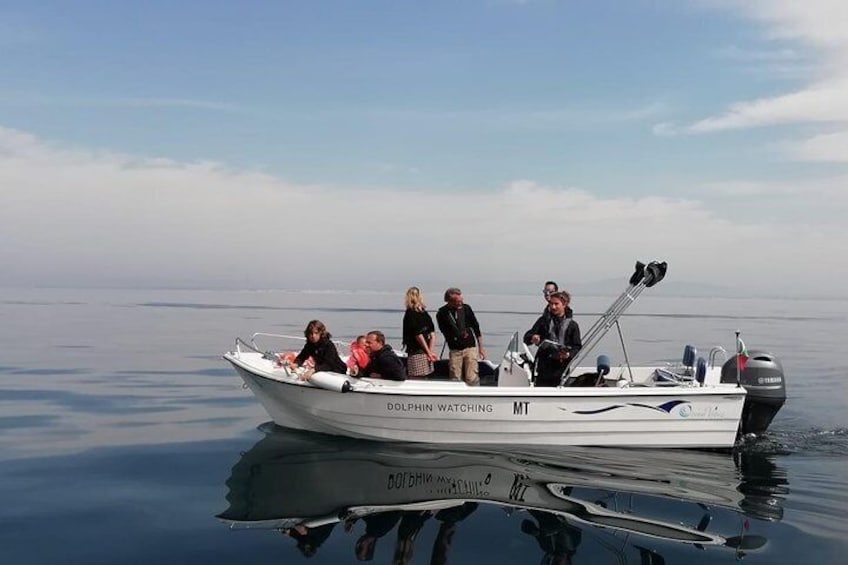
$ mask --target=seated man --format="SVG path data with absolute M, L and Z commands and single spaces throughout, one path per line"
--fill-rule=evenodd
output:
M 579 327 L 575 321 L 565 315 L 570 302 L 570 296 L 565 290 L 550 294 L 548 312 L 541 315 L 532 328 L 525 333 L 524 343 L 539 346 L 536 356 L 536 386 L 558 386 L 562 375 L 571 360 L 582 347 Z
M 402 381 L 406 380 L 406 373 L 402 362 L 389 345 L 385 343 L 385 335 L 380 331 L 373 330 L 366 335 L 366 346 L 370 353 L 370 359 L 368 364 L 363 373 L 357 376 Z

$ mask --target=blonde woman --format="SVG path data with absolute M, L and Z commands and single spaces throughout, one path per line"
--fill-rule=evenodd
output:
M 409 378 L 425 378 L 433 372 L 433 364 L 438 358 L 434 352 L 435 344 L 435 327 L 432 319 L 427 311 L 420 289 L 416 287 L 410 287 L 407 291 L 405 297 L 405 312 L 403 320 L 403 344 L 408 355 L 407 364 L 407 374 Z

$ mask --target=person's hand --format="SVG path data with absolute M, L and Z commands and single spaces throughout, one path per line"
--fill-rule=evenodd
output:
M 427 353 L 427 357 L 429 361 L 434 362 L 438 360 L 438 356 L 436 354 L 431 351 L 432 352 Z
M 533 334 L 530 339 L 532 345 L 538 345 L 541 341 L 541 336 L 537 334 Z
M 482 346 L 480 346 L 479 349 L 479 358 L 482 359 L 486 359 L 487 355 L 485 348 Z
M 315 371 L 312 369 L 307 369 L 307 370 L 303 372 L 298 375 L 299 380 L 304 381 L 308 381 L 309 379 Z

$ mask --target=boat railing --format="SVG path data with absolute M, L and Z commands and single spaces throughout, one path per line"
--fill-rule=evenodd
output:
M 234 351 L 237 358 L 241 355 L 243 347 L 257 353 L 264 353 L 258 349 L 253 342 L 249 343 L 239 337 L 236 337 Z
M 695 375 L 679 370 L 683 368 L 671 366 L 664 368 L 656 368 L 652 375 L 653 383 L 658 386 L 673 386 L 683 384 L 695 384 Z
M 253 352 L 261 354 L 264 358 L 275 362 L 279 361 L 279 356 L 274 351 L 268 350 L 263 351 L 256 342 L 255 339 L 258 334 L 254 334 L 251 339 L 250 344 L 238 336 L 235 340 L 235 351 L 237 358 L 242 353 L 242 349 L 244 348 Z
M 305 336 L 301 335 L 278 334 L 263 332 L 257 332 L 251 335 L 251 343 L 254 349 L 258 351 L 262 348 L 257 345 L 256 341 L 258 337 L 279 339 L 284 340 L 293 340 L 302 343 L 306 342 Z M 338 347 L 343 347 L 345 352 L 349 345 L 350 344 L 339 340 L 330 340 Z
M 723 347 L 719 346 L 714 346 L 710 351 L 708 360 L 710 368 L 714 368 L 716 366 L 715 364 L 716 358 L 719 353 L 722 354 L 724 359 L 722 363 L 726 362 L 728 358 L 727 351 Z

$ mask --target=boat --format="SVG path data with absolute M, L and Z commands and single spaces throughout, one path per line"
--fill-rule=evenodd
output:
M 479 449 L 361 440 L 266 427 L 266 435 L 239 458 L 226 482 L 228 508 L 216 517 L 235 530 L 265 529 L 305 531 L 382 516 L 419 513 L 454 515 L 476 505 L 497 506 L 507 511 L 503 519 L 516 519 L 523 533 L 533 534 L 533 517 L 540 527 L 553 524 L 606 536 L 637 536 L 631 541 L 643 547 L 653 539 L 661 549 L 668 542 L 692 545 L 755 549 L 763 546 L 767 540 L 746 527 L 739 532 L 740 516 L 766 521 L 780 521 L 786 482 L 774 469 L 745 478 L 745 465 L 721 454 L 688 450 L 640 450 L 584 447 Z M 763 469 L 763 463 L 748 463 L 747 468 Z M 743 457 L 766 458 L 758 453 L 745 453 Z
M 594 365 L 581 365 L 597 343 L 614 326 L 621 333 L 619 318 L 643 291 L 664 279 L 668 264 L 656 261 L 646 264 L 638 261 L 625 289 L 584 336 L 583 347 L 563 374 L 559 387 L 534 387 L 533 355 L 515 332 L 499 365 L 481 361 L 481 381 L 489 386 L 470 387 L 461 382 L 440 379 L 395 381 L 357 377 L 329 372 L 315 372 L 306 381 L 279 363 L 278 355 L 258 346 L 256 333 L 249 342 L 237 337 L 234 349 L 224 355 L 278 426 L 371 440 L 478 445 L 556 445 L 730 449 L 741 434 L 763 433 L 785 399 L 784 375 L 779 361 L 768 352 L 752 351 L 745 367 L 720 347 L 712 348 L 707 359 L 698 356 L 695 347 L 685 346 L 682 362 L 667 366 L 631 366 L 625 353 L 625 364 L 613 370 L 607 355 L 599 355 Z M 717 364 L 722 353 L 727 361 Z

